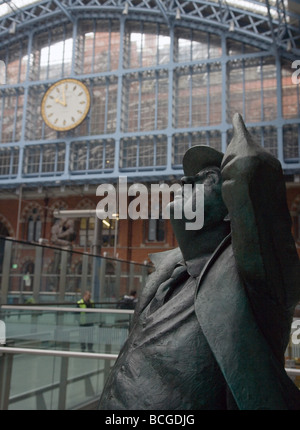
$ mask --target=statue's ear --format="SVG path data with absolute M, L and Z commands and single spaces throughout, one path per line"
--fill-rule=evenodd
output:
M 203 183 L 207 185 L 216 185 L 220 183 L 221 181 L 221 175 L 218 171 L 211 169 L 207 169 L 205 172 L 205 177 Z

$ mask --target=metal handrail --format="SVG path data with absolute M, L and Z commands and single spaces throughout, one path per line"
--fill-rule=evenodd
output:
M 49 311 L 62 312 L 84 312 L 105 313 L 128 314 L 133 314 L 134 311 L 130 309 L 115 309 L 93 308 L 81 308 L 73 307 L 75 308 L 59 307 L 50 307 L 49 305 L 45 306 L 15 305 L 1 305 L 0 309 L 7 310 L 21 310 L 40 311 L 44 311 L 51 312 Z
M 300 369 L 292 368 L 288 368 L 286 367 L 285 369 L 286 373 L 290 374 L 291 375 L 296 375 L 294 376 L 300 375 Z
M 8 347 L 4 346 L 0 348 L 0 355 L 4 355 L 8 354 L 11 358 L 11 361 L 16 354 L 27 354 L 36 355 L 64 357 L 67 359 L 71 357 L 76 358 L 92 358 L 108 360 L 116 360 L 119 354 L 99 353 L 79 352 L 73 351 L 51 350 L 43 350 L 31 348 Z M 0 409 L 8 409 L 8 405 L 35 396 L 39 396 L 40 401 L 44 402 L 43 395 L 48 391 L 57 388 L 61 389 L 61 382 L 54 383 L 56 384 L 40 387 L 37 389 L 24 393 L 18 394 L 9 398 L 9 390 L 7 390 L 7 398 L 3 403 L 4 407 Z M 77 376 L 74 378 L 66 380 L 65 383 L 68 384 L 76 380 L 80 380 L 85 377 L 89 377 L 96 372 L 90 372 L 84 375 Z M 62 398 L 60 392 L 59 409 L 65 409 L 65 400 L 66 390 L 62 389 Z M 286 372 L 291 376 L 296 376 L 300 375 L 300 369 L 290 368 L 285 368 Z M 105 372 L 105 369 L 101 370 Z
M 0 410 L 6 410 L 9 408 L 9 404 L 32 397 L 37 397 L 37 401 L 42 409 L 47 409 L 45 401 L 43 397 L 44 393 L 59 388 L 58 409 L 65 409 L 66 405 L 67 384 L 84 379 L 89 379 L 92 375 L 100 373 L 106 373 L 110 367 L 109 363 L 117 358 L 119 354 L 80 352 L 56 350 L 43 350 L 31 348 L 8 347 L 4 346 L 0 348 L 0 357 L 3 361 L 3 366 L 1 378 L 1 382 L 3 386 L 0 392 Z M 58 382 L 51 385 L 43 386 L 36 389 L 9 397 L 11 382 L 11 376 L 13 364 L 13 358 L 19 354 L 29 354 L 41 356 L 61 357 L 62 360 L 61 369 L 67 372 L 69 358 L 93 358 L 106 360 L 104 368 L 97 371 L 86 373 L 82 375 L 78 375 L 70 379 L 67 378 L 67 373 Z
M 46 356 L 70 357 L 79 358 L 92 358 L 108 360 L 113 360 L 117 358 L 119 354 L 95 353 L 84 352 L 74 351 L 52 350 L 46 349 L 28 348 L 12 347 L 8 347 L 2 346 L 4 347 L 0 347 L 0 353 L 19 354 L 43 355 Z
M 0 235 L 0 239 L 9 242 L 20 245 L 21 244 L 27 246 L 31 246 L 34 248 L 39 248 L 48 249 L 53 251 L 66 252 L 73 254 L 85 256 L 90 257 L 95 257 L 102 260 L 115 262 L 142 267 L 142 268 L 147 267 L 152 270 L 153 268 L 152 262 L 142 263 L 123 259 L 95 254 L 89 252 L 85 252 L 75 249 L 69 250 L 63 247 L 60 247 L 56 245 L 24 240 L 6 236 Z
M 31 397 L 36 396 L 41 394 L 42 395 L 47 392 L 60 387 L 60 381 L 57 382 L 52 384 L 45 385 L 41 387 L 32 389 L 31 391 L 28 391 L 24 393 L 14 395 L 9 398 L 9 403 L 15 403 L 21 400 L 23 400 Z M 68 379 L 68 384 L 72 383 L 77 382 L 83 379 L 92 377 L 93 376 L 104 372 L 103 368 L 102 370 L 97 370 L 90 372 L 85 373 Z
M 118 354 L 95 353 L 83 352 L 72 351 L 54 350 L 38 349 L 30 348 L 8 347 L 0 347 L 0 353 L 19 354 L 30 354 L 34 355 L 55 356 L 63 357 L 86 358 L 93 358 L 109 360 L 117 359 Z M 300 369 L 290 368 L 286 367 L 285 370 L 288 374 L 295 375 L 300 375 Z

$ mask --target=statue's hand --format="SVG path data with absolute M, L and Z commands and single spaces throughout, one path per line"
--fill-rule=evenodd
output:
M 252 156 L 256 156 L 258 152 L 264 152 L 262 147 L 256 143 L 248 131 L 244 123 L 242 116 L 237 112 L 233 117 L 232 121 L 233 127 L 233 136 L 224 156 L 221 167 L 224 168 L 233 158 L 238 157 L 242 158 Z
M 233 117 L 232 124 L 233 122 L 233 137 L 224 155 L 221 166 L 223 180 L 240 179 L 252 177 L 260 163 L 267 163 L 272 165 L 273 167 L 278 168 L 280 164 L 273 156 L 256 142 L 248 131 L 240 114 L 236 113 Z

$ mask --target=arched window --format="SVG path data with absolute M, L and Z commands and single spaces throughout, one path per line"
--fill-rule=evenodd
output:
M 42 222 L 38 213 L 38 210 L 35 208 L 33 208 L 31 213 L 28 218 L 27 227 L 27 240 L 32 242 L 32 241 L 36 242 L 41 238 L 42 226 Z
M 92 245 L 93 241 L 94 229 L 95 224 L 95 220 L 94 216 L 89 218 L 81 218 L 80 220 L 79 239 L 79 243 L 80 247 L 82 247 L 86 248 Z
M 117 224 L 115 219 L 105 219 L 107 220 L 102 220 L 102 246 L 114 246 L 115 242 Z
M 9 232 L 6 226 L 1 222 L 0 223 L 0 236 L 6 237 L 9 236 Z
M 89 218 L 80 218 L 79 237 L 79 246 L 84 248 L 91 247 L 94 241 L 95 218 L 91 217 Z M 114 246 L 114 243 L 116 231 L 116 219 L 107 219 L 102 221 L 101 232 L 102 239 L 101 243 L 103 247 L 110 246 Z
M 147 226 L 147 230 L 145 240 L 146 238 L 146 242 L 161 242 L 165 240 L 165 220 L 161 218 L 159 219 L 149 219 L 146 224 Z
M 95 217 L 84 217 L 79 219 L 76 224 L 77 240 L 77 244 L 85 250 L 93 245 L 95 241 L 94 235 L 95 233 Z M 101 247 L 113 247 L 115 244 L 115 237 L 117 236 L 117 232 L 118 224 L 115 219 L 109 219 L 107 218 L 100 223 L 100 227 L 99 234 L 101 238 Z M 77 205 L 76 209 L 95 209 L 95 203 L 89 199 L 85 198 Z

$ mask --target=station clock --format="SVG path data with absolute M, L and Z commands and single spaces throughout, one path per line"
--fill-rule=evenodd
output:
M 44 95 L 42 100 L 41 113 L 44 121 L 50 128 L 59 131 L 65 131 L 70 130 L 78 126 L 87 116 L 90 106 L 90 94 L 86 85 L 82 82 L 76 79 L 63 79 L 51 85 Z

